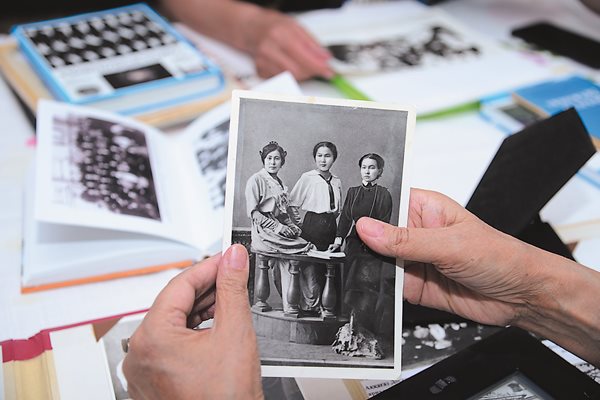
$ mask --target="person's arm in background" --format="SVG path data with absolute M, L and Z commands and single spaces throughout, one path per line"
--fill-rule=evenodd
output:
M 174 278 L 160 293 L 141 324 L 130 339 L 128 352 L 123 367 L 128 384 L 128 392 L 133 399 L 263 399 L 257 343 L 250 310 L 247 290 L 248 270 L 248 254 L 242 245 L 234 245 L 222 256 L 215 256 L 191 267 Z M 191 329 L 203 321 L 214 317 L 213 327 L 205 329 Z
M 399 228 L 368 218 L 361 218 L 357 224 L 357 230 L 362 240 L 373 250 L 384 255 L 419 262 L 405 267 L 404 296 L 409 302 L 452 312 L 481 323 L 504 326 L 512 324 L 549 339 L 600 368 L 600 303 L 597 298 L 600 291 L 600 273 L 567 259 L 532 246 L 490 227 L 452 200 L 438 193 L 413 189 L 410 198 L 408 228 Z
M 322 48 L 312 36 L 292 18 L 279 12 L 241 1 L 233 0 L 163 0 L 164 7 L 176 18 L 199 32 L 228 44 L 251 55 L 255 62 L 258 74 L 266 78 L 287 70 L 291 72 L 297 80 L 303 80 L 313 77 L 331 78 L 334 74 L 328 63 L 330 56 L 329 52 Z

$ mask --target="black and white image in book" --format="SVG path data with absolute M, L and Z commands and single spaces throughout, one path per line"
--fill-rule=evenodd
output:
M 76 207 L 95 207 L 115 213 L 124 214 L 160 220 L 160 213 L 145 136 L 143 132 L 124 124 L 73 114 L 62 116 L 56 116 L 53 121 L 53 140 L 55 151 L 55 156 L 52 163 L 53 201 Z
M 251 260 L 250 299 L 264 376 L 398 379 L 400 369 L 402 290 L 403 274 L 392 259 L 383 258 L 365 246 L 357 235 L 355 223 L 364 216 L 406 227 L 408 200 L 406 156 L 414 124 L 414 113 L 410 108 L 371 102 L 281 96 L 237 91 L 233 95 L 230 134 L 225 214 L 224 249 L 232 243 L 244 244 L 249 251 Z
M 202 134 L 195 143 L 195 152 L 199 166 L 208 183 L 210 196 L 213 207 L 222 209 L 225 199 L 226 172 L 229 126 L 229 117 L 226 120 L 202 133 Z

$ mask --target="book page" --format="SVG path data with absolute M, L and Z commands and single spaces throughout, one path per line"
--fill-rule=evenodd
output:
M 178 184 L 176 172 L 168 150 L 171 145 L 168 139 L 152 128 L 132 120 L 109 113 L 55 102 L 45 101 L 40 103 L 37 126 L 38 140 L 35 180 L 35 219 L 39 221 L 70 225 L 110 229 L 156 235 L 193 244 L 185 233 L 185 217 L 178 217 L 178 212 L 186 211 L 178 209 L 177 200 L 185 196 L 185 188 Z

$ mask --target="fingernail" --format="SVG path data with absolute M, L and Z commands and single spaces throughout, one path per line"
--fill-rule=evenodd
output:
M 361 229 L 361 233 L 370 237 L 377 238 L 383 236 L 385 227 L 383 223 L 380 221 L 372 219 L 364 219 L 360 221 Z
M 229 264 L 231 268 L 236 269 L 242 269 L 245 267 L 247 260 L 247 253 L 244 248 L 240 245 L 232 245 L 229 250 Z

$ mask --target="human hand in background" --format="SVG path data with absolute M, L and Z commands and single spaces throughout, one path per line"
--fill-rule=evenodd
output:
M 291 72 L 296 79 L 300 81 L 315 77 L 332 78 L 334 73 L 328 63 L 331 56 L 309 33 L 292 18 L 277 11 L 267 9 L 263 9 L 252 23 L 252 29 L 247 30 L 251 36 L 248 43 L 250 53 L 254 59 L 257 71 L 261 77 L 268 78 L 286 70 Z
M 233 245 L 223 256 L 217 255 L 186 270 L 173 279 L 160 293 L 141 324 L 131 338 L 123 369 L 128 382 L 128 393 L 135 399 L 203 399 L 263 398 L 256 338 L 252 324 L 247 291 L 248 269 L 248 256 L 243 246 Z M 210 329 L 189 329 L 213 317 L 215 321 Z

